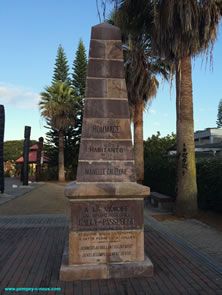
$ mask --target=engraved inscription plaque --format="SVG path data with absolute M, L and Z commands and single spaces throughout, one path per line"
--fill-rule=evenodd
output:
M 125 141 L 98 140 L 84 140 L 84 143 L 82 144 L 82 148 L 80 151 L 79 156 L 79 160 L 134 160 L 132 148 L 132 144 L 131 140 Z
M 102 119 L 90 118 L 85 118 L 83 121 L 82 138 L 89 139 L 131 139 L 130 124 L 130 120 L 128 119 L 121 119 L 121 120 L 108 118 L 101 120 Z M 83 144 L 82 141 L 81 144 Z
M 71 201 L 71 218 L 70 227 L 72 231 L 79 231 L 102 230 L 116 230 L 143 229 L 143 200 L 106 200 L 100 201 Z
M 90 182 L 94 182 L 98 181 L 101 182 L 131 182 L 136 180 L 135 177 L 135 167 L 133 162 L 126 161 L 124 162 L 117 161 L 115 162 L 90 162 L 92 163 L 84 162 L 79 162 L 78 166 L 78 170 L 77 181 Z
M 107 232 L 85 232 L 79 233 L 71 232 L 69 237 L 71 244 L 75 245 L 75 248 L 70 247 L 69 250 L 70 251 L 69 262 L 71 264 L 94 263 L 120 262 L 135 261 L 144 261 L 144 241 L 143 232 L 124 231 L 122 232 L 109 231 Z

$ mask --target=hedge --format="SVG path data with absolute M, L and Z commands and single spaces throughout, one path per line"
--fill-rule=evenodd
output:
M 200 160 L 196 163 L 197 173 L 198 198 L 198 202 L 199 208 L 204 209 L 210 209 L 220 211 L 222 212 L 222 159 L 203 159 L 205 160 Z M 176 188 L 176 159 L 170 160 L 163 157 L 161 161 L 149 163 L 145 160 L 145 171 L 144 184 L 150 187 L 152 191 L 156 191 L 171 196 L 176 197 L 175 186 Z

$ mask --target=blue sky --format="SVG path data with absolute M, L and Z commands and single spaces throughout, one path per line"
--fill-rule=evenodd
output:
M 82 39 L 88 53 L 91 27 L 99 23 L 96 7 L 96 0 L 83 0 L 79 1 L 69 0 L 1 0 L 0 21 L 0 103 L 5 106 L 6 119 L 5 140 L 24 139 L 24 125 L 31 126 L 31 139 L 37 139 L 41 136 L 45 136 L 46 129 L 44 128 L 45 122 L 41 117 L 38 109 L 39 93 L 44 90 L 44 87 L 50 85 L 58 46 L 62 44 L 68 59 L 71 69 L 80 37 Z M 221 25 L 213 53 L 213 72 L 208 65 L 197 57 L 193 63 L 193 89 L 195 130 L 200 130 L 209 127 L 216 127 L 217 110 L 219 101 L 222 97 L 222 84 L 221 79 L 222 53 Z M 162 136 L 175 131 L 176 122 L 175 109 L 175 90 L 174 83 L 170 94 L 170 85 L 161 81 L 158 93 L 148 110 L 144 115 L 144 139 L 160 130 Z

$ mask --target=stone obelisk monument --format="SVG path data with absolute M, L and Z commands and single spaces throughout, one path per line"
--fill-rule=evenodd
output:
M 135 168 L 131 135 L 127 94 L 125 80 L 120 28 L 104 23 L 99 25 L 92 27 L 86 87 L 86 96 L 77 176 L 77 180 L 66 187 L 64 195 L 70 199 L 71 213 L 69 240 L 65 248 L 60 273 L 60 280 L 69 280 L 122 278 L 153 275 L 153 266 L 150 260 L 144 256 L 144 197 L 149 196 L 149 188 L 136 183 Z

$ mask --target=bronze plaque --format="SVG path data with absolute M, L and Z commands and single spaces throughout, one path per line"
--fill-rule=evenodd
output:
M 122 232 L 117 232 L 113 231 L 111 232 L 70 232 L 69 237 L 69 264 L 77 264 L 98 263 L 121 262 L 140 261 L 144 261 L 144 233 L 139 231 L 130 232 L 126 231 Z
M 114 162 L 83 162 L 79 161 L 78 165 L 77 178 L 77 182 L 134 182 L 136 181 L 135 172 L 135 167 L 134 162 L 124 162 L 120 161 Z
M 132 144 L 132 140 L 124 141 L 116 141 L 106 140 L 108 141 L 102 140 L 82 140 L 81 142 L 81 146 L 79 154 L 79 160 L 101 160 L 99 159 L 108 160 L 134 160 Z
M 144 220 L 143 211 L 143 200 L 113 200 L 101 201 L 95 200 L 97 201 L 71 201 L 71 220 L 70 227 L 71 231 L 111 230 L 128 230 L 143 229 Z
M 108 118 L 100 119 L 94 119 L 84 118 L 83 121 L 82 134 L 82 138 L 107 139 L 131 139 L 130 120 L 128 119 L 106 119 Z

